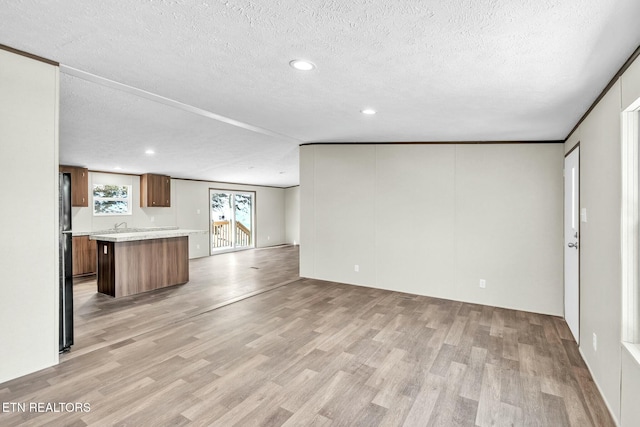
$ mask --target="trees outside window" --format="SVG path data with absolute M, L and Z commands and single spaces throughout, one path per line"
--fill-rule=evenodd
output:
M 131 185 L 126 185 L 95 184 L 93 187 L 93 209 L 94 215 L 131 215 Z

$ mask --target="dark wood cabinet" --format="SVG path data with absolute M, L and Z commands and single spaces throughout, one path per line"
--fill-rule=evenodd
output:
M 143 174 L 140 178 L 141 189 L 140 202 L 140 207 L 171 207 L 171 179 L 169 176 L 153 174 Z
M 78 236 L 73 237 L 72 250 L 72 261 L 73 275 L 76 276 L 95 274 L 97 270 L 96 264 L 97 254 L 97 242 L 89 239 L 89 236 Z
M 98 292 L 115 297 L 131 295 L 171 286 L 187 283 L 189 279 L 189 248 L 187 236 L 118 242 L 98 241 L 98 265 L 97 282 Z
M 59 166 L 59 171 L 70 173 L 71 177 L 71 205 L 77 207 L 88 207 L 89 196 L 88 185 L 88 169 L 86 168 L 71 166 L 64 166 Z

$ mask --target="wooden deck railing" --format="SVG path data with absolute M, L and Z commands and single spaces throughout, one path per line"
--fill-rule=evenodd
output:
M 212 246 L 214 249 L 219 248 L 230 247 L 232 244 L 232 225 L 230 221 L 226 220 L 220 221 L 212 221 Z M 251 231 L 240 222 L 236 222 L 236 234 L 235 239 L 236 243 L 236 247 L 243 247 L 251 245 Z
M 236 247 L 241 247 L 250 246 L 251 242 L 251 234 L 250 230 L 241 223 L 236 221 Z

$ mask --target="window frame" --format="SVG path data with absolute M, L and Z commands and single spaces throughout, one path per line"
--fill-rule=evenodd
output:
M 240 251 L 257 248 L 257 234 L 256 230 L 257 226 L 257 192 L 254 190 L 235 190 L 220 188 L 216 188 L 210 187 L 208 192 L 209 214 L 209 222 L 210 226 L 209 235 L 209 255 L 211 256 L 224 253 Z M 250 245 L 246 246 L 238 246 L 234 238 L 233 245 L 228 247 L 213 248 L 213 238 L 211 226 L 214 220 L 213 216 L 213 212 L 211 208 L 211 198 L 213 193 L 228 193 L 231 197 L 232 201 L 229 207 L 233 217 L 233 230 L 234 234 L 237 220 L 235 214 L 235 198 L 237 194 L 250 195 L 251 199 L 251 224 L 250 229 L 251 233 L 250 240 Z
M 622 112 L 621 118 L 622 124 L 621 158 L 622 180 L 621 238 L 622 256 L 622 341 L 628 348 L 635 348 L 636 352 L 640 349 L 640 282 L 639 278 L 640 264 L 640 229 L 639 225 L 640 189 L 640 97 Z
M 112 184 L 107 183 L 107 184 L 100 183 L 98 184 L 92 184 L 92 204 L 93 216 L 129 216 L 133 214 L 133 209 L 132 202 L 133 204 L 132 190 L 133 186 L 128 184 Z M 126 202 L 127 206 L 127 212 L 110 213 L 106 212 L 96 212 L 96 201 L 122 201 Z M 102 186 L 108 186 L 127 187 L 127 198 L 115 197 L 101 197 L 95 195 L 95 189 Z

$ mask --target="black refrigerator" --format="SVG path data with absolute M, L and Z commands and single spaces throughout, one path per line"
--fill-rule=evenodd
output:
M 73 290 L 72 267 L 72 259 L 71 188 L 71 175 L 68 173 L 59 173 L 59 180 L 59 261 L 59 349 L 60 353 L 69 351 L 73 341 Z

